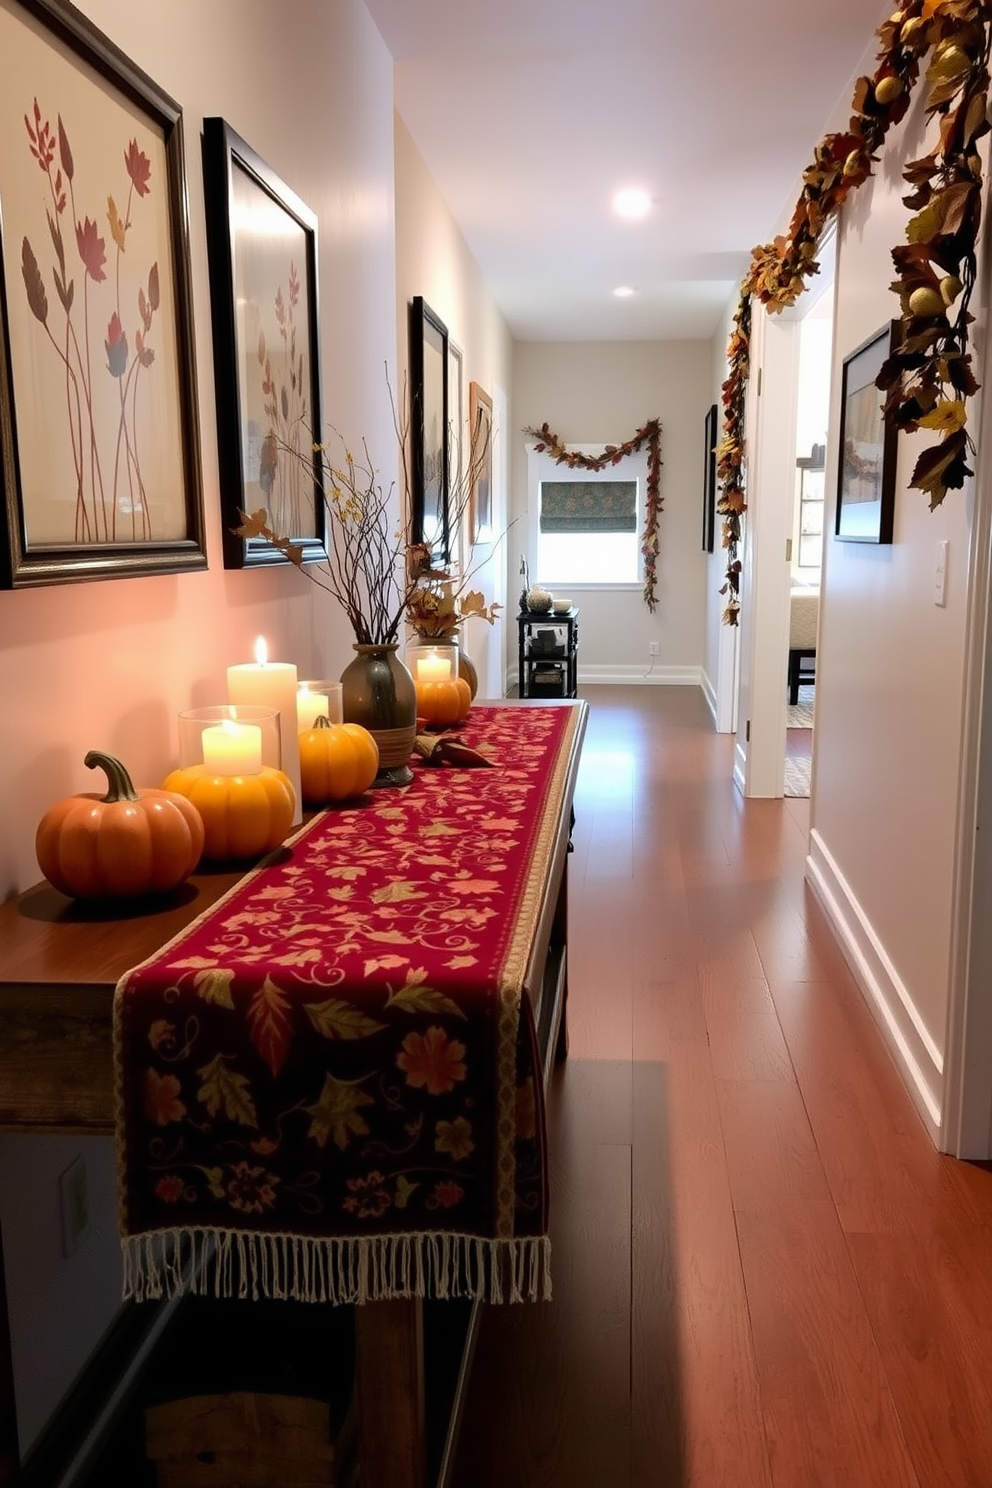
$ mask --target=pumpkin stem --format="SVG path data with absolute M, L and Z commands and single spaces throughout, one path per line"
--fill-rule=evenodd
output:
M 313 728 L 329 728 L 333 727 L 329 718 L 326 714 L 320 714 L 315 717 Z
M 116 802 L 122 800 L 136 800 L 140 799 L 126 768 L 120 760 L 103 752 L 90 750 L 85 756 L 84 763 L 88 768 L 101 768 L 107 773 L 109 790 L 103 800 L 107 802 Z

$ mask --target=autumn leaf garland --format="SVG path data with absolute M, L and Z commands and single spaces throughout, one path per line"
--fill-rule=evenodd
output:
M 659 419 L 650 420 L 627 441 L 617 446 L 607 445 L 602 455 L 592 456 L 568 449 L 558 436 L 552 432 L 546 422 L 538 429 L 527 427 L 523 433 L 537 441 L 534 449 L 539 453 L 548 452 L 557 463 L 573 469 L 600 471 L 647 447 L 648 457 L 644 527 L 641 542 L 644 570 L 643 598 L 652 614 L 657 608 L 657 560 L 659 549 L 659 518 L 663 502 L 660 494 L 661 448 L 661 427 Z
M 901 430 L 930 429 L 941 437 L 919 455 L 910 485 L 928 493 L 932 510 L 971 473 L 966 460 L 975 447 L 967 431 L 966 401 L 977 389 L 971 363 L 969 324 L 982 206 L 983 163 L 975 146 L 988 131 L 991 0 L 909 0 L 878 29 L 881 48 L 874 76 L 856 81 L 848 130 L 828 135 L 815 150 L 787 233 L 753 250 L 750 269 L 744 280 L 728 348 L 728 377 L 723 385 L 724 429 L 717 453 L 724 549 L 727 553 L 725 623 L 737 624 L 739 609 L 739 544 L 744 510 L 744 404 L 749 367 L 751 302 L 756 296 L 773 314 L 793 304 L 819 267 L 815 255 L 822 232 L 852 192 L 868 177 L 889 129 L 905 116 L 924 55 L 932 53 L 926 73 L 928 118 L 940 120 L 938 140 L 930 152 L 905 166 L 904 177 L 913 190 L 903 200 L 914 213 L 907 227 L 907 243 L 892 250 L 897 277 L 891 288 L 900 297 L 902 335 L 879 375 L 886 411 Z

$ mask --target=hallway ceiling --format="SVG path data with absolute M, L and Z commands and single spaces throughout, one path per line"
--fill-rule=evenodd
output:
M 710 337 L 756 243 L 767 241 L 795 200 L 802 171 L 836 104 L 849 102 L 850 82 L 888 9 L 871 0 L 718 0 L 708 5 L 655 0 L 365 0 L 394 59 L 396 108 L 432 173 L 516 338 L 523 340 L 609 340 Z M 633 184 L 648 189 L 653 207 L 641 221 L 619 221 L 609 206 L 616 190 Z M 616 285 L 634 286 L 637 293 L 622 301 L 611 294 Z

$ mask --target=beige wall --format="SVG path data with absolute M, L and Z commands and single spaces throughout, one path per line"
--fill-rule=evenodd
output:
M 463 441 L 467 448 L 470 382 L 474 381 L 495 400 L 493 442 L 494 472 L 493 513 L 497 539 L 506 524 L 505 483 L 498 478 L 505 469 L 506 430 L 499 420 L 499 393 L 507 394 L 511 375 L 511 341 L 507 326 L 482 278 L 480 270 L 401 119 L 396 119 L 396 305 L 399 342 L 398 359 L 405 375 L 408 359 L 407 319 L 409 303 L 421 295 L 447 328 L 451 339 L 462 351 Z M 477 665 L 482 695 L 502 696 L 501 659 L 505 618 L 492 627 L 477 619 L 463 627 L 463 645 Z M 503 601 L 504 541 L 472 548 L 466 521 L 462 535 L 462 561 L 473 588 L 482 590 L 488 600 Z
M 210 316 L 199 142 L 202 115 L 221 114 L 320 217 L 319 279 L 324 408 L 327 418 L 350 437 L 365 435 L 388 480 L 395 470 L 394 443 L 383 369 L 387 361 L 395 374 L 392 61 L 360 0 L 183 0 L 135 5 L 132 0 L 83 0 L 83 9 L 184 109 L 198 378 L 209 572 L 0 593 L 0 688 L 5 769 L 0 794 L 0 886 L 9 896 L 37 880 L 34 829 L 45 809 L 63 793 L 94 788 L 81 756 L 92 746 L 123 756 L 139 784 L 158 784 L 175 759 L 179 709 L 223 699 L 226 664 L 250 658 L 255 635 L 266 635 L 274 659 L 294 660 L 306 675 L 337 675 L 350 656 L 350 634 L 341 617 L 296 570 L 227 572 L 222 568 Z M 29 1442 L 112 1315 L 119 1295 L 117 1244 L 103 1198 L 113 1189 L 111 1142 L 5 1138 L 0 1141 L 0 1194 L 16 1358 L 18 1407 L 23 1445 Z M 99 1218 L 89 1241 L 69 1262 L 61 1259 L 56 1176 L 84 1144 Z M 11 283 L 19 253 L 5 246 Z M 25 78 L 25 108 L 31 107 L 31 81 Z
M 921 438 L 900 436 L 893 544 L 876 546 L 826 541 L 817 676 L 812 856 L 813 881 L 825 894 L 926 1115 L 939 1112 L 949 987 L 968 596 L 967 574 L 974 489 L 951 493 L 941 508 L 931 514 L 925 494 L 907 488 Z M 908 149 L 920 153 L 920 109 L 918 103 L 882 155 L 873 180 L 861 187 L 843 214 L 838 247 L 833 391 L 828 449 L 826 530 L 833 531 L 841 366 L 844 358 L 898 313 L 898 300 L 887 290 L 892 277 L 890 247 L 904 238 L 906 219 L 901 171 Z M 941 538 L 949 542 L 946 608 L 933 604 L 935 545 Z
M 509 549 L 511 605 L 516 595 L 517 560 L 535 516 L 528 508 L 525 428 L 547 424 L 566 443 L 623 443 L 654 416 L 662 423 L 661 519 L 656 612 L 651 616 L 639 591 L 596 592 L 573 585 L 571 595 L 581 607 L 579 674 L 589 680 L 699 681 L 703 662 L 706 562 L 701 548 L 704 417 L 712 399 L 712 347 L 709 341 L 679 342 L 565 343 L 517 343 L 514 348 L 511 482 L 513 510 L 518 520 Z M 516 639 L 508 634 L 510 670 L 515 677 Z M 652 666 L 649 642 L 656 641 L 660 651 Z M 537 579 L 534 551 L 528 552 L 532 578 Z

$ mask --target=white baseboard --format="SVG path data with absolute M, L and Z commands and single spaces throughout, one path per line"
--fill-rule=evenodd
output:
M 701 677 L 700 685 L 702 689 L 707 706 L 709 710 L 715 726 L 717 722 L 717 700 L 715 690 L 708 674 L 704 671 Z
M 703 676 L 701 667 L 679 666 L 665 666 L 657 664 L 646 666 L 631 665 L 579 666 L 578 678 L 579 684 L 669 685 L 702 686 Z
M 821 905 L 843 953 L 893 1055 L 909 1091 L 935 1145 L 940 1146 L 943 1094 L 943 1058 L 868 918 L 815 828 L 811 834 L 805 875 Z

